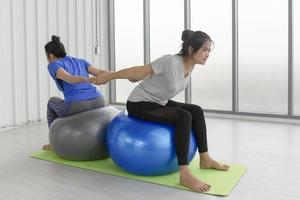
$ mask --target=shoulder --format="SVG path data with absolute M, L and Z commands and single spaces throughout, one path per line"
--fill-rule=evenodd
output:
M 164 60 L 171 61 L 174 57 L 174 56 L 170 54 L 165 54 L 167 55 L 163 55 L 161 58 Z
M 60 64 L 56 61 L 52 62 L 48 64 L 48 69 L 57 68 L 59 65 Z
M 60 67 L 64 68 L 72 61 L 70 60 L 74 57 L 66 56 L 63 58 L 61 58 L 52 62 L 48 64 L 48 70 L 52 70 L 55 71 Z
M 152 62 L 150 64 L 152 68 L 155 75 L 161 74 L 169 69 L 172 64 L 173 56 L 168 54 L 166 55 L 164 55 L 158 58 Z
M 63 61 L 67 61 L 74 62 L 83 61 L 84 59 L 77 57 L 66 55 L 68 56 L 66 56 L 61 60 Z
M 68 56 L 66 56 L 62 59 L 65 61 L 72 61 L 80 59 L 72 56 L 66 55 Z
M 68 60 L 69 59 L 73 62 L 78 62 L 76 63 L 84 64 L 86 67 L 91 65 L 86 59 L 78 57 L 72 57 L 69 56 Z
M 167 64 L 170 64 L 172 62 L 173 58 L 173 56 L 169 54 L 165 54 L 167 55 L 164 55 L 158 58 L 151 63 Z

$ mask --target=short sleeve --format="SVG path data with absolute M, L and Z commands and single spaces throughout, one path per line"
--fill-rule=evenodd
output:
M 157 59 L 150 63 L 150 64 L 155 75 L 159 75 L 166 71 L 169 67 L 171 64 L 171 59 L 172 59 L 171 55 L 165 55 Z
M 48 64 L 48 70 L 52 78 L 55 80 L 58 79 L 56 77 L 56 73 L 57 71 L 60 67 L 57 63 L 53 62 L 53 63 Z
M 92 65 L 87 61 L 84 59 L 80 59 L 84 66 L 87 71 L 88 69 L 88 67 Z
M 63 87 L 62 83 L 63 81 L 56 78 L 56 74 L 57 70 L 61 67 L 56 63 L 54 62 L 49 64 L 48 65 L 48 70 L 51 77 L 52 77 L 56 84 L 58 89 L 61 91 L 63 91 Z

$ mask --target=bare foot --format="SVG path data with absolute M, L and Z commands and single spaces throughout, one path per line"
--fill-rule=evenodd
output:
M 186 165 L 184 166 L 180 166 L 180 184 L 186 187 L 191 189 L 196 192 L 205 192 L 209 190 L 211 186 L 204 182 L 198 179 L 194 176 L 192 174 Z
M 43 145 L 42 149 L 45 150 L 51 151 L 51 145 L 49 144 L 45 144 L 47 145 Z
M 200 159 L 200 168 L 205 169 L 215 169 L 219 170 L 226 171 L 229 169 L 229 166 L 224 164 L 219 163 L 208 156 L 201 156 Z

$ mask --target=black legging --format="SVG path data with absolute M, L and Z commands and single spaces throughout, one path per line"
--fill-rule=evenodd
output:
M 205 120 L 202 108 L 197 105 L 184 103 L 180 103 L 175 101 L 169 100 L 167 104 L 164 106 L 157 103 L 149 102 L 133 102 L 127 101 L 127 110 L 129 114 L 142 119 L 155 122 L 166 123 L 171 125 L 175 125 L 175 138 L 176 152 L 178 160 L 178 165 L 188 165 L 188 155 L 190 136 L 190 130 L 192 126 L 199 153 L 208 152 L 207 144 L 206 127 Z

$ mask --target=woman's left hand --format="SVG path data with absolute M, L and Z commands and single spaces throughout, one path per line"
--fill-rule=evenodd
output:
M 107 74 L 101 74 L 95 77 L 90 77 L 89 80 L 90 83 L 93 83 L 97 85 L 105 84 L 110 81 L 109 76 L 108 78 Z

